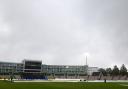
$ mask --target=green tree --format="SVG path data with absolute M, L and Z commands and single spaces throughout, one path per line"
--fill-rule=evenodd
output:
M 112 75 L 115 76 L 119 75 L 119 67 L 118 69 L 117 65 L 115 65 L 112 71 Z
M 123 75 L 127 75 L 127 69 L 123 63 L 120 69 L 120 75 L 125 76 Z
M 107 75 L 112 75 L 112 69 L 110 68 L 106 68 L 106 71 Z
M 107 73 L 105 69 L 101 68 L 100 67 L 99 72 L 102 73 L 105 77 L 107 74 Z

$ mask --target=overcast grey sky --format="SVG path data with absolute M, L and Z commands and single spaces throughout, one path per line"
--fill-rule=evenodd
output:
M 128 0 L 0 0 L 0 61 L 8 61 L 21 62 L 24 58 L 42 60 L 44 64 L 58 64 L 85 65 L 85 58 L 84 53 L 89 53 L 88 60 L 88 64 L 91 66 L 106 67 L 111 66 L 116 64 L 120 65 L 123 64 L 128 65 Z

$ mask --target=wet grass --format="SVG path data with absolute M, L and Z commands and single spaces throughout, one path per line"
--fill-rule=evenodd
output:
M 71 83 L 67 82 L 45 82 L 41 83 L 43 82 L 37 83 L 38 82 L 34 83 L 35 82 L 27 83 L 29 82 L 25 83 L 13 83 L 6 81 L 0 81 L 0 89 L 128 89 L 128 86 L 124 86 L 120 85 L 121 84 L 126 84 L 128 85 L 128 83 L 95 83 L 79 82 L 76 83 L 70 82 Z

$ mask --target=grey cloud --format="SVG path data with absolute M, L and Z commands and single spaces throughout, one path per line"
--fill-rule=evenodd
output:
M 128 15 L 127 8 L 128 8 L 127 4 L 128 4 L 127 0 L 10 0 L 0 0 L 0 50 L 0 60 L 3 61 L 14 61 L 20 61 L 24 58 L 41 59 L 48 64 L 85 64 L 84 55 L 85 52 L 89 52 L 90 55 L 88 59 L 90 66 L 105 66 L 103 67 L 109 66 L 113 64 L 117 64 L 121 65 L 123 63 L 127 65 L 127 59 L 128 51 L 127 46 L 128 42 L 127 37 L 127 23 Z

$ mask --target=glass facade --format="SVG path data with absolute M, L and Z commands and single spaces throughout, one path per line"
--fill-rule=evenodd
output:
M 41 72 L 41 68 L 42 62 L 40 61 L 31 61 L 25 60 L 24 63 L 24 72 Z
M 42 61 L 35 61 L 29 60 L 25 60 L 21 63 L 12 63 L 4 62 L 0 62 L 0 72 L 1 76 L 3 74 L 9 74 L 13 73 L 16 74 L 20 74 L 18 75 L 22 74 L 22 77 L 26 75 L 29 75 L 30 78 L 30 75 L 32 79 L 32 76 L 31 75 L 35 76 L 37 79 L 37 76 L 40 76 L 42 79 L 42 75 L 43 77 L 46 76 L 54 76 L 52 77 L 65 76 L 62 78 L 67 78 L 67 76 L 75 76 L 76 79 L 77 77 L 82 76 L 91 75 L 92 72 L 94 72 L 98 71 L 98 68 L 96 67 L 89 67 L 86 65 L 48 65 L 42 64 Z
M 50 74 L 54 73 L 55 74 L 66 74 L 64 73 L 73 74 L 87 74 L 87 72 L 88 66 L 84 65 L 86 66 L 81 66 L 77 65 L 79 66 L 75 65 L 42 65 L 42 71 L 47 73 Z
M 23 72 L 23 64 L 19 63 L 12 63 L 4 62 L 0 62 L 0 71 L 1 75 L 3 73 L 9 73 L 7 74 L 12 73 L 16 73 Z

